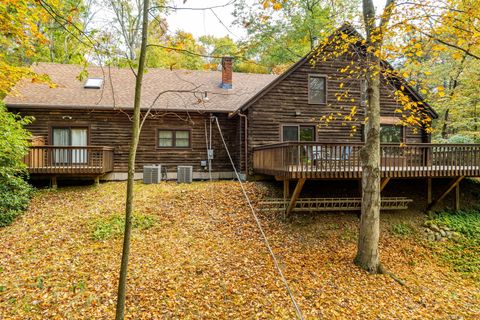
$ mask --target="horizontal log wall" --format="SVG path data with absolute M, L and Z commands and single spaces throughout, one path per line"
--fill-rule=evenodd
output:
M 252 148 L 267 144 L 280 142 L 281 132 L 281 124 L 318 124 L 317 141 L 322 142 L 328 142 L 345 143 L 362 141 L 362 125 L 364 121 L 364 107 L 360 105 L 360 79 L 351 78 L 345 79 L 345 74 L 339 71 L 351 62 L 347 59 L 337 59 L 324 62 L 320 60 L 313 66 L 308 60 L 292 73 L 280 82 L 261 98 L 247 109 L 249 125 L 248 139 L 249 137 L 250 170 L 252 166 Z M 309 74 L 327 75 L 327 104 L 308 104 L 308 78 Z M 391 85 L 387 85 L 386 81 L 382 79 L 381 98 L 381 117 L 400 117 L 395 111 L 399 106 L 396 102 L 393 95 L 394 90 Z M 409 127 L 404 130 L 405 143 L 417 143 L 428 142 L 429 136 L 422 130 L 415 130 Z M 357 108 L 357 121 L 345 122 L 342 115 L 327 123 L 318 120 L 323 116 L 334 114 L 342 110 L 348 114 L 349 110 L 356 105 Z M 355 98 L 355 102 L 337 100 L 337 94 L 345 93 L 348 88 L 351 98 Z M 351 129 L 354 124 L 357 128 L 356 133 Z M 339 88 L 341 83 L 344 83 L 343 88 Z
M 160 164 L 166 165 L 168 172 L 176 172 L 176 165 L 192 165 L 195 172 L 206 172 L 199 162 L 207 159 L 205 132 L 205 120 L 208 126 L 209 114 L 189 113 L 178 113 L 163 115 L 156 115 L 154 119 L 149 118 L 146 122 L 141 133 L 137 154 L 137 163 L 136 168 L 137 172 L 142 172 L 143 165 Z M 50 127 L 55 126 L 84 126 L 89 128 L 89 145 L 114 147 L 114 172 L 127 172 L 129 146 L 131 135 L 131 122 L 125 113 L 118 111 L 63 109 L 44 109 L 22 108 L 10 110 L 15 113 L 19 112 L 23 115 L 35 116 L 35 121 L 28 128 L 34 136 L 45 137 L 45 144 L 51 144 L 51 136 Z M 179 149 L 160 149 L 156 148 L 157 138 L 157 129 L 191 129 L 191 148 L 183 150 Z M 212 141 L 214 152 L 214 158 L 211 169 L 215 172 L 229 172 L 233 171 L 222 143 L 216 124 L 212 122 Z M 239 138 L 237 132 L 239 119 L 227 119 L 227 114 L 217 114 L 221 127 L 230 150 L 235 150 L 237 147 Z M 239 153 L 234 151 L 232 156 L 237 163 Z

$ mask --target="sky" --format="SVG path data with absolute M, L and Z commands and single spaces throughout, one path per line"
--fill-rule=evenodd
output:
M 231 4 L 227 6 L 213 9 L 213 13 L 209 10 L 178 10 L 170 14 L 167 18 L 170 31 L 181 30 L 192 33 L 195 37 L 199 37 L 203 35 L 213 35 L 220 37 L 228 35 L 236 41 L 246 36 L 245 31 L 241 28 L 232 25 L 234 18 L 232 14 L 235 5 Z M 187 0 L 185 4 L 183 2 L 186 0 L 172 0 L 173 4 L 178 7 L 201 8 L 225 5 L 232 0 Z M 373 0 L 377 10 L 383 9 L 386 0 Z M 216 16 L 227 26 L 225 28 Z M 254 0 L 249 0 L 253 2 Z
M 199 37 L 203 35 L 213 35 L 219 37 L 228 35 L 235 40 L 245 37 L 246 33 L 243 29 L 231 25 L 234 19 L 232 13 L 235 5 L 231 4 L 227 6 L 213 9 L 213 12 L 210 10 L 193 11 L 195 10 L 178 10 L 171 13 L 167 18 L 167 22 L 171 31 L 182 30 L 192 33 L 195 37 Z M 183 4 L 184 0 L 173 0 L 174 5 L 180 7 L 190 7 L 201 8 L 217 6 L 222 6 L 232 1 L 230 0 L 188 0 Z M 225 26 L 218 20 L 220 19 L 225 25 Z

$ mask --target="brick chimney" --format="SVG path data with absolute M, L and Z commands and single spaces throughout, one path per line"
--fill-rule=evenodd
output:
M 233 68 L 233 58 L 231 57 L 222 57 L 221 66 L 222 64 L 222 79 L 221 88 L 226 89 L 232 89 L 233 83 L 232 84 Z

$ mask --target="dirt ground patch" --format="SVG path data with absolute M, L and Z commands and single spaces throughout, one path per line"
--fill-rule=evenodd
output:
M 127 296 L 127 317 L 131 319 L 248 319 L 295 318 L 294 311 L 241 194 L 238 182 L 198 182 L 190 185 L 167 183 L 156 185 L 136 184 L 136 213 L 153 221 L 151 226 L 134 230 L 132 243 Z M 419 231 L 424 218 L 417 210 L 400 213 L 382 213 L 381 257 L 385 266 L 407 283 L 402 287 L 388 276 L 366 274 L 351 263 L 355 253 L 358 217 L 353 213 L 318 214 L 298 215 L 286 223 L 270 213 L 261 215 L 261 221 L 306 318 L 353 319 L 477 319 L 480 314 L 480 287 L 471 280 L 456 273 L 437 259 Z M 96 187 L 90 186 L 62 188 L 57 191 L 40 190 L 33 200 L 29 210 L 12 225 L 0 230 L 0 319 L 113 319 L 118 272 L 121 250 L 121 237 L 113 236 L 100 241 L 93 236 L 96 221 L 107 221 L 113 215 L 123 214 L 125 183 L 107 183 Z M 248 190 L 254 200 L 267 192 L 265 185 L 249 183 Z

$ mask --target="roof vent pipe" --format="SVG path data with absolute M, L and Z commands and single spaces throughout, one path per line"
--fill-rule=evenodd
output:
M 226 89 L 232 89 L 233 85 L 232 81 L 233 71 L 233 58 L 231 57 L 222 57 L 221 65 L 222 67 L 222 79 L 221 88 Z

